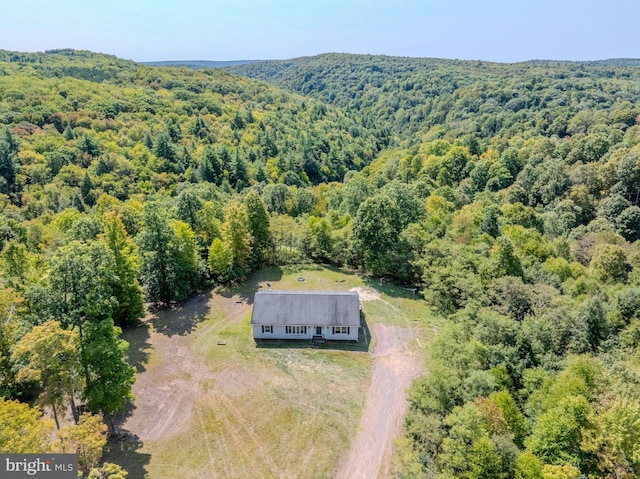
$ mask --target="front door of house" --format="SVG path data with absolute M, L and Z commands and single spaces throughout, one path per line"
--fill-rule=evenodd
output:
M 322 327 L 318 326 L 316 328 L 316 335 L 322 335 Z

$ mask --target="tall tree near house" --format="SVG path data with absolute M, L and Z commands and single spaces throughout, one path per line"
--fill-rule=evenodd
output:
M 147 298 L 151 301 L 157 302 L 168 303 L 173 299 L 173 294 L 171 289 L 173 285 L 173 276 L 169 245 L 173 237 L 173 232 L 169 224 L 167 214 L 155 203 L 146 203 L 143 215 L 144 226 L 136 239 L 140 249 L 141 263 L 140 274 Z
M 308 221 L 309 233 L 309 248 L 311 256 L 315 259 L 323 261 L 327 261 L 332 257 L 334 245 L 334 241 L 331 234 L 331 227 L 326 218 L 318 218 L 314 216 L 310 216 Z
M 48 312 L 43 312 L 59 319 L 63 325 L 78 331 L 80 360 L 85 383 L 84 397 L 90 410 L 94 412 L 101 411 L 108 420 L 112 414 L 123 410 L 127 400 L 131 399 L 131 387 L 134 381 L 134 370 L 127 365 L 125 358 L 127 343 L 118 338 L 119 330 L 114 327 L 112 316 L 118 305 L 112 293 L 111 286 L 117 278 L 113 272 L 115 260 L 110 250 L 100 241 L 81 243 L 76 241 L 58 249 L 51 262 L 50 283 L 48 295 L 51 299 Z
M 226 245 L 229 249 L 232 255 L 233 260 L 232 265 L 234 275 L 240 277 L 244 275 L 249 269 L 248 260 L 251 253 L 250 235 L 247 214 L 244 205 L 237 203 L 232 203 L 226 208 L 225 215 L 225 221 L 222 228 L 222 234 Z
M 246 208 L 249 232 L 251 236 L 251 254 L 250 258 L 251 262 L 254 267 L 260 267 L 267 261 L 273 246 L 269 218 L 265 205 L 258 193 L 254 191 L 250 191 L 245 199 Z
M 124 226 L 119 216 L 112 212 L 107 212 L 103 217 L 104 233 L 100 235 L 100 239 L 112 252 L 114 261 L 113 265 L 114 281 L 111 286 L 113 294 L 118 302 L 118 305 L 114 312 L 113 318 L 115 324 L 122 327 L 130 324 L 144 315 L 144 303 L 143 292 L 136 277 L 138 262 L 137 248 L 135 244 L 128 236 Z
M 232 253 L 223 241 L 219 238 L 215 238 L 210 246 L 208 256 L 208 264 L 209 270 L 213 278 L 219 282 L 222 282 L 226 280 L 230 271 L 232 265 L 233 259 Z
M 87 243 L 74 241 L 58 249 L 52 258 L 50 264 L 51 268 L 49 278 L 50 316 L 57 318 L 64 327 L 71 327 L 80 328 L 79 332 L 82 340 L 81 326 L 86 322 L 96 322 L 106 319 L 111 319 L 114 310 L 118 305 L 111 288 L 116 279 L 113 269 L 114 260 L 113 255 L 106 245 L 98 241 L 91 241 Z
M 94 413 L 102 412 L 112 433 L 116 432 L 113 420 L 113 415 L 123 411 L 128 401 L 133 400 L 132 389 L 135 378 L 135 369 L 126 363 L 126 352 L 128 348 L 128 343 L 118 337 L 121 331 L 115 327 L 111 319 L 106 319 L 98 322 L 88 323 L 85 329 L 86 344 L 84 350 L 84 359 L 87 363 L 89 378 L 85 391 L 85 396 L 89 410 Z
M 147 203 L 143 215 L 144 226 L 137 237 L 137 242 L 140 248 L 141 264 L 140 273 L 147 298 L 154 302 L 167 304 L 171 302 L 184 300 L 193 290 L 199 282 L 198 269 L 198 257 L 194 233 L 188 224 L 181 221 L 171 221 L 165 211 L 156 203 Z
M 73 396 L 80 392 L 82 384 L 80 358 L 78 352 L 79 337 L 77 332 L 63 329 L 57 321 L 48 321 L 35 327 L 28 333 L 22 337 L 13 350 L 12 358 L 20 368 L 17 377 L 18 381 L 29 380 L 37 381 L 43 386 L 38 402 L 51 407 L 57 429 L 60 428 L 59 416 L 64 414 L 63 404 L 67 399 L 71 400 Z
M 354 221 L 353 231 L 355 244 L 358 251 L 362 251 L 365 266 L 376 274 L 385 274 L 391 272 L 394 266 L 392 253 L 397 246 L 402 227 L 399 210 L 388 195 L 376 195 L 365 200 L 360 207 Z
M 170 245 L 175 278 L 174 295 L 176 300 L 182 300 L 189 296 L 196 288 L 200 279 L 198 273 L 198 257 L 197 246 L 194 232 L 188 224 L 181 221 L 175 220 L 170 223 L 173 233 L 173 240 Z

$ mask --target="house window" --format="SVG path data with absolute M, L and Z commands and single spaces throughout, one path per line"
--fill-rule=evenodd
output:
M 263 325 L 262 328 L 262 333 L 273 333 L 273 326 L 271 325 Z
M 286 326 L 286 334 L 298 335 L 302 334 L 306 334 L 306 326 Z
M 333 334 L 349 334 L 349 327 L 341 326 L 337 326 L 339 327 L 333 327 Z

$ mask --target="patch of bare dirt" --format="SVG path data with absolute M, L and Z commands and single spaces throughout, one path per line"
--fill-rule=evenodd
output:
M 210 365 L 193 353 L 191 349 L 195 338 L 191 335 L 212 308 L 211 291 L 198 295 L 171 309 L 158 311 L 148 316 L 142 328 L 148 329 L 145 347 L 154 353 L 148 364 L 141 364 L 133 389 L 135 407 L 122 425 L 124 429 L 134 433 L 143 441 L 161 440 L 187 431 L 193 419 L 196 399 L 204 395 L 210 395 L 212 381 L 231 396 L 240 395 L 259 382 L 252 372 L 241 369 L 213 371 Z M 225 321 L 241 321 L 250 305 L 235 296 L 218 300 L 217 305 L 225 311 Z M 138 331 L 128 331 L 125 339 L 136 341 L 136 336 L 146 336 Z M 207 328 L 215 327 L 209 324 Z
M 365 479 L 384 478 L 389 476 L 394 439 L 401 433 L 402 421 L 407 411 L 406 391 L 412 381 L 423 371 L 421 360 L 409 350 L 409 343 L 413 336 L 412 330 L 405 328 L 377 324 L 372 328 L 377 343 L 372 353 L 375 358 L 373 373 L 358 433 L 352 445 L 350 453 L 343 461 L 336 475 L 336 479 Z
M 207 369 L 192 356 L 185 337 L 178 335 L 168 337 L 156 332 L 152 332 L 149 340 L 160 356 L 157 360 L 159 365 L 138 374 L 133 388 L 136 409 L 123 425 L 125 429 L 134 432 L 144 441 L 159 439 L 186 431 L 193 412 L 193 398 L 199 393 L 201 380 L 206 379 Z
M 380 292 L 375 289 L 371 287 L 354 287 L 349 290 L 352 291 L 356 291 L 358 294 L 361 301 L 373 301 L 380 300 L 381 296 Z

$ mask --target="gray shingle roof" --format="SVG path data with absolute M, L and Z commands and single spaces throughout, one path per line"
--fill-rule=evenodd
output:
M 360 326 L 359 297 L 356 292 L 277 291 L 260 291 L 255 294 L 251 324 L 280 326 L 291 325 L 316 326 Z

